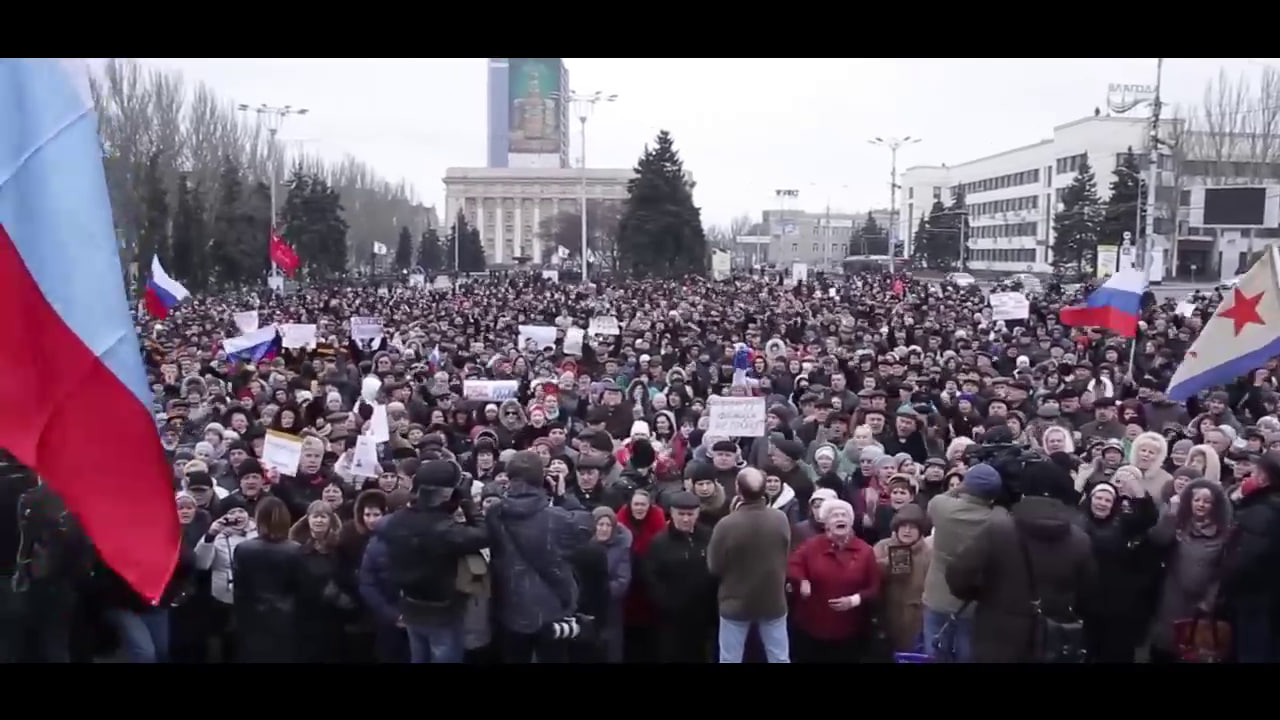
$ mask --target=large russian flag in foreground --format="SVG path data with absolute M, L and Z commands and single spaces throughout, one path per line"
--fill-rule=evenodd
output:
M 179 536 L 172 479 L 151 411 L 152 393 L 148 387 L 126 297 L 102 164 L 102 155 L 84 61 L 76 59 L 22 59 L 0 58 L 0 443 L 39 474 L 79 518 L 105 560 L 151 602 L 160 597 L 177 560 Z
M 1280 354 L 1280 259 L 1277 246 L 1270 246 L 1234 288 L 1228 292 L 1191 347 L 1171 379 L 1167 394 L 1172 401 L 1183 401 L 1203 389 L 1227 384 L 1257 368 L 1265 366 L 1268 359 Z
M 1060 321 L 1067 326 L 1104 328 L 1122 337 L 1135 337 L 1141 312 L 1141 298 L 1146 289 L 1146 278 L 1143 272 L 1133 268 L 1126 268 L 1115 273 L 1100 287 L 1088 296 L 1085 306 L 1064 308 L 1060 312 Z
M 168 311 L 191 295 L 182 284 L 170 277 L 163 267 L 158 256 L 153 256 L 152 262 L 151 275 L 147 283 L 144 298 L 148 313 L 153 317 L 162 319 L 167 317 Z

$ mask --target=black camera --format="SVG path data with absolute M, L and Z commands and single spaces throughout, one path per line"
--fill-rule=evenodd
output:
M 988 442 L 980 445 L 970 445 L 965 448 L 964 459 L 968 466 L 984 463 L 992 466 L 1000 475 L 1002 482 L 1002 491 L 996 503 L 1008 509 L 1021 498 L 1023 493 L 1021 480 L 1028 465 L 1045 461 L 1045 457 L 1027 446 L 1009 442 Z

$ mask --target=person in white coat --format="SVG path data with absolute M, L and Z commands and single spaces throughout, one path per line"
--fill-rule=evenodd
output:
M 233 654 L 231 647 L 232 639 L 231 625 L 234 579 L 232 558 L 236 547 L 242 542 L 257 537 L 257 531 L 253 521 L 243 504 L 230 497 L 221 504 L 222 516 L 216 519 L 195 547 L 196 564 L 198 571 L 210 571 L 212 603 L 210 614 L 212 634 L 220 639 L 221 651 L 223 662 L 229 661 Z

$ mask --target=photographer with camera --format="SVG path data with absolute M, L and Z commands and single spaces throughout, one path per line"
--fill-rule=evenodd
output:
M 1001 492 L 1013 500 L 1009 513 L 993 513 L 973 537 L 945 567 L 945 581 L 951 593 L 966 605 L 975 604 L 972 640 L 972 660 L 976 662 L 1028 662 L 1069 663 L 1083 662 L 1086 655 L 1083 628 L 1078 612 L 1082 599 L 1090 596 L 1097 574 L 1089 537 L 1077 523 L 1076 509 L 1067 504 L 1075 495 L 1072 479 L 1065 469 L 1054 463 L 1023 458 L 1016 447 L 997 449 L 997 457 L 992 459 L 1003 467 Z M 977 472 L 987 497 L 992 496 L 993 465 L 977 465 L 968 472 L 962 490 Z
M 414 476 L 415 503 L 380 522 L 373 533 L 386 550 L 391 581 L 399 593 L 400 622 L 406 627 L 412 663 L 462 663 L 464 654 L 463 627 L 465 596 L 457 589 L 461 559 L 490 546 L 489 532 L 470 510 L 470 488 L 458 465 L 450 460 L 431 460 L 422 464 Z M 466 522 L 456 522 L 454 515 L 462 506 Z
M 577 615 L 579 589 L 572 562 L 573 555 L 594 536 L 594 517 L 571 495 L 566 494 L 563 480 L 546 477 L 541 457 L 534 451 L 519 451 L 505 464 L 511 485 L 505 497 L 486 513 L 485 519 L 492 541 L 492 565 L 497 618 L 504 630 L 503 663 L 522 664 L 535 660 L 542 663 L 567 662 L 569 642 L 593 631 L 593 618 Z

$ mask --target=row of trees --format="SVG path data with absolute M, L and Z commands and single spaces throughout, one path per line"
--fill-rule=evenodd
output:
M 416 266 L 429 276 L 433 274 L 459 272 L 468 273 L 484 271 L 486 264 L 486 259 L 478 228 L 470 227 L 463 212 L 459 212 L 446 237 L 442 240 L 434 228 L 430 228 L 422 233 L 416 248 L 412 231 L 406 226 L 401 228 L 394 258 L 394 269 L 403 272 Z M 457 238 L 462 239 L 455 253 Z
M 105 168 L 123 267 L 145 266 L 152 253 L 158 253 L 172 273 L 194 290 L 220 284 L 256 281 L 266 271 L 268 231 L 272 225 L 270 178 L 285 178 L 287 167 L 293 170 L 277 221 L 286 239 L 301 238 L 299 254 L 311 272 L 337 273 L 369 256 L 374 241 L 392 243 L 401 225 L 418 234 L 428 229 L 429 210 L 418 203 L 409 185 L 385 181 L 352 157 L 332 164 L 301 152 L 290 152 L 285 141 L 273 140 L 256 116 L 246 116 L 203 84 L 186 85 L 180 74 L 146 67 L 134 60 L 112 59 L 90 81 L 99 121 Z
M 1093 275 L 1097 268 L 1097 250 L 1099 245 L 1118 246 L 1124 242 L 1126 232 L 1130 232 L 1131 242 L 1136 242 L 1138 228 L 1146 223 L 1146 181 L 1142 178 L 1139 159 L 1130 147 L 1112 174 L 1108 199 L 1104 202 L 1099 198 L 1094 170 L 1085 158 L 1072 181 L 1063 193 L 1061 210 L 1055 214 L 1051 247 L 1055 271 L 1073 271 Z

